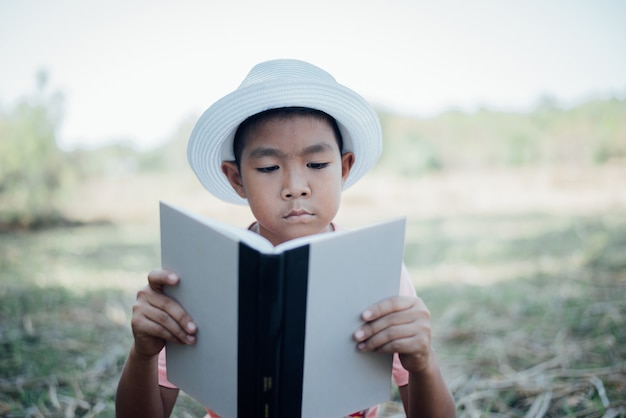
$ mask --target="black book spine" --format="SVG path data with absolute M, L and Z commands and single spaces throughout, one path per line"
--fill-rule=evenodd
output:
M 285 259 L 286 280 L 284 286 L 284 308 L 283 331 L 281 355 L 280 384 L 280 392 L 279 417 L 284 418 L 300 417 L 302 410 L 302 397 L 304 365 L 307 300 L 309 257 L 309 245 L 289 250 Z
M 276 255 L 261 254 L 244 244 L 240 244 L 239 251 L 238 386 L 238 417 L 279 418 L 292 418 L 301 416 L 307 290 L 308 262 L 309 247 L 305 246 Z
M 256 416 L 264 418 L 278 418 L 279 392 L 281 383 L 278 378 L 280 367 L 280 352 L 282 333 L 283 305 L 284 275 L 283 254 L 262 257 L 259 266 L 259 274 L 260 290 L 258 295 L 260 309 L 257 316 L 258 366 L 258 371 L 259 380 L 257 385 L 258 393 L 257 397 L 260 413 Z
M 257 346 L 257 324 L 254 320 L 257 315 L 259 302 L 258 297 L 260 286 L 257 276 L 260 260 L 259 253 L 244 244 L 240 243 L 239 248 L 238 332 L 238 347 L 232 347 L 238 350 L 238 368 L 237 372 L 238 390 L 237 396 L 238 402 L 237 409 L 239 418 L 258 416 L 256 375 L 258 371 Z

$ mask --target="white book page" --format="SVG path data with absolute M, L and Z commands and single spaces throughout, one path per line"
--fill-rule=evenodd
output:
M 180 277 L 180 284 L 166 288 L 166 293 L 178 301 L 190 314 L 198 326 L 197 340 L 194 345 L 167 344 L 166 351 L 168 379 L 198 401 L 225 417 L 237 417 L 238 277 L 238 240 L 204 226 L 205 222 L 199 222 L 195 216 L 189 217 L 189 213 L 182 213 L 167 206 L 161 206 L 161 239 L 163 268 L 176 272 Z
M 264 253 L 272 253 L 276 252 L 274 247 L 270 241 L 258 234 L 247 229 L 204 217 L 177 206 L 161 201 L 160 204 L 162 214 L 165 210 L 166 216 L 171 216 L 177 212 L 195 221 L 197 228 L 210 229 L 230 239 L 238 242 L 241 241 L 258 250 Z
M 401 219 L 387 223 L 353 231 L 342 232 L 331 240 L 311 243 L 309 265 L 302 414 L 302 418 L 341 417 L 389 400 L 391 384 L 392 356 L 379 353 L 362 353 L 357 350 L 353 334 L 362 323 L 360 315 L 365 308 L 388 297 L 398 295 L 404 244 L 405 220 Z

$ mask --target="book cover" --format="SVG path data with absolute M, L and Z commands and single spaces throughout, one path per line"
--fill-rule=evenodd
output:
M 184 307 L 198 325 L 197 342 L 192 346 L 168 344 L 166 348 L 168 379 L 197 400 L 224 417 L 341 417 L 390 399 L 392 356 L 379 353 L 360 353 L 351 335 L 362 323 L 359 315 L 368 306 L 398 293 L 404 244 L 405 219 L 398 219 L 354 230 L 331 232 L 292 240 L 275 247 L 267 240 L 254 232 L 193 214 L 181 208 L 160 202 L 162 267 L 177 273 L 181 279 L 179 285 L 168 288 L 166 292 Z

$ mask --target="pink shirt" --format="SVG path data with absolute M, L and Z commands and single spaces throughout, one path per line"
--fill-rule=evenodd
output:
M 409 380 L 409 374 L 402 366 L 399 357 L 396 352 L 393 359 L 392 375 L 395 382 L 398 387 L 407 385 Z M 159 385 L 167 388 L 178 389 L 176 386 L 167 380 L 165 348 L 159 353 L 158 364 L 158 379 Z M 400 282 L 399 295 L 416 297 L 416 292 L 404 263 L 401 270 L 401 278 Z M 363 417 L 372 418 L 376 416 L 378 408 L 376 406 L 364 411 L 349 416 L 354 417 Z M 219 418 L 218 415 L 207 409 L 207 416 L 204 418 Z M 338 227 L 333 224 L 334 229 L 338 230 L 343 228 Z

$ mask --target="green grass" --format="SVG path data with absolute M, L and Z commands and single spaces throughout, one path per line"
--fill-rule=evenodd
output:
M 626 218 L 623 214 L 606 214 L 600 217 L 578 217 L 533 214 L 529 216 L 438 220 L 412 225 L 413 232 L 407 246 L 407 263 L 413 267 L 418 291 L 432 310 L 437 348 L 456 398 L 460 416 L 524 416 L 534 404 L 546 406 L 546 416 L 602 416 L 610 409 L 620 416 L 626 416 Z M 440 278 L 420 285 L 422 276 Z M 436 250 L 426 250 L 432 241 Z M 605 399 L 598 394 L 603 390 Z
M 130 313 L 135 291 L 144 285 L 147 272 L 159 263 L 157 232 L 138 227 L 105 225 L 50 229 L 32 233 L 24 232 L 0 234 L 0 367 L 0 417 L 43 416 L 114 416 L 114 395 L 119 375 L 132 340 L 130 329 Z M 180 416 L 202 416 L 202 409 L 190 398 L 183 396 L 175 412 Z
M 457 401 L 459 416 L 524 416 L 530 409 L 545 410 L 547 416 L 602 416 L 606 411 L 615 410 L 618 417 L 626 415 L 626 214 L 608 213 L 592 217 L 539 214 L 482 217 L 473 216 L 415 221 L 409 225 L 405 258 L 421 296 L 432 311 L 436 350 Z M 129 321 L 135 290 L 144 285 L 147 272 L 159 263 L 158 231 L 148 227 L 101 224 L 74 228 L 0 234 L 0 417 L 48 416 L 114 416 L 114 392 L 131 340 Z M 202 416 L 202 409 L 192 400 L 184 396 L 176 407 L 175 416 Z

